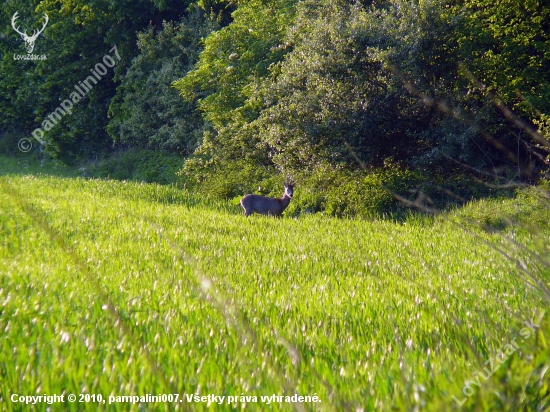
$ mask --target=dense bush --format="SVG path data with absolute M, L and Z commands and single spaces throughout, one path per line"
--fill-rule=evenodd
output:
M 514 194 L 514 188 L 495 188 L 483 181 L 473 179 L 464 174 L 455 173 L 452 177 L 424 173 L 396 167 L 361 170 L 346 169 L 342 167 L 336 168 L 328 164 L 318 166 L 314 172 L 306 171 L 292 175 L 283 175 L 273 168 L 253 166 L 245 160 L 237 160 L 232 163 L 218 167 L 213 164 L 203 168 L 204 174 L 190 174 L 185 171 L 179 172 L 181 185 L 193 192 L 210 199 L 224 199 L 237 206 L 243 195 L 250 193 L 279 198 L 283 195 L 283 182 L 287 179 L 292 179 L 296 184 L 294 196 L 285 213 L 288 217 L 304 214 L 321 213 L 329 216 L 373 218 L 383 216 L 400 219 L 408 215 L 412 212 L 429 213 L 468 203 L 472 199 L 483 197 L 508 197 Z M 498 180 L 491 182 L 498 185 Z
M 110 109 L 111 117 L 108 130 L 114 141 L 128 147 L 168 150 L 188 155 L 194 151 L 202 135 L 203 123 L 200 114 L 192 103 L 186 103 L 171 86 L 173 82 L 189 71 L 198 58 L 201 47 L 201 40 L 218 26 L 204 17 L 202 12 L 198 11 L 176 23 L 164 21 L 162 31 L 150 26 L 145 32 L 138 34 L 139 55 L 135 57 L 124 75 Z
M 49 142 L 49 150 L 69 163 L 80 157 L 94 157 L 108 152 L 113 144 L 105 130 L 108 121 L 107 110 L 116 89 L 115 76 L 122 74 L 137 51 L 136 42 L 136 32 L 147 26 L 150 22 L 167 17 L 179 18 L 185 8 L 184 2 L 179 4 L 148 0 L 112 2 L 79 0 L 68 2 L 59 2 L 55 0 L 35 0 L 30 3 L 17 0 L 9 0 L 0 5 L 3 16 L 11 16 L 18 10 L 22 27 L 39 27 L 44 13 L 48 14 L 50 20 L 44 32 L 37 41 L 35 53 L 48 55 L 46 60 L 28 61 L 16 60 L 12 57 L 14 53 L 21 53 L 22 43 L 19 37 L 10 27 L 9 19 L 5 19 L 5 33 L 9 33 L 8 41 L 0 43 L 0 51 L 3 57 L 0 63 L 0 129 L 18 128 L 28 135 L 36 128 L 74 91 L 74 87 L 91 75 L 91 71 L 116 46 L 120 60 L 115 60 L 116 66 L 110 69 L 84 98 L 79 101 L 70 115 L 66 115 L 44 134 L 44 139 Z
M 463 174 L 457 174 L 450 180 L 420 172 L 397 168 L 363 170 L 359 171 L 337 170 L 330 168 L 319 168 L 317 173 L 299 176 L 294 198 L 289 207 L 287 214 L 315 213 L 320 212 L 331 216 L 344 217 L 356 216 L 366 218 L 385 216 L 400 219 L 412 212 L 429 213 L 465 204 L 473 198 L 486 197 L 507 197 L 513 195 L 513 189 L 494 189 L 481 182 L 477 182 Z
M 483 11 L 472 4 L 459 5 L 451 1 L 410 2 L 393 0 L 379 3 L 352 4 L 344 1 L 278 1 L 279 8 L 265 16 L 272 4 L 254 1 L 243 3 L 234 15 L 234 22 L 223 30 L 210 36 L 196 69 L 175 84 L 187 100 L 195 102 L 213 127 L 182 171 L 182 176 L 202 176 L 230 169 L 233 161 L 239 157 L 250 168 L 272 169 L 283 175 L 291 174 L 316 175 L 328 165 L 335 169 L 358 170 L 364 167 L 413 169 L 425 174 L 441 173 L 448 178 L 457 175 L 454 159 L 476 169 L 516 166 L 520 176 L 532 179 L 544 165 L 545 154 L 532 155 L 534 149 L 531 138 L 518 132 L 517 125 L 504 118 L 489 95 L 480 90 L 465 67 L 476 59 L 465 59 L 477 43 L 486 44 L 488 34 L 479 28 L 485 24 L 491 5 L 485 2 Z M 529 38 L 535 38 L 529 25 L 509 23 L 500 12 L 495 16 Z M 533 81 L 541 76 L 538 70 L 521 72 Z M 547 56 L 538 52 L 536 67 L 547 64 Z M 337 203 L 325 202 L 326 207 L 338 214 L 341 208 Z M 506 62 L 497 58 L 490 70 L 494 71 Z M 332 182 L 344 191 L 345 180 Z M 516 48 L 528 57 L 530 47 Z M 542 81 L 537 93 L 542 94 L 547 81 Z M 539 115 L 539 124 L 544 128 L 544 115 Z M 541 14 L 527 6 L 534 17 Z M 274 31 L 273 21 L 282 22 Z M 267 23 L 259 33 L 259 22 Z M 505 85 L 491 87 L 495 92 Z M 469 192 L 481 193 L 485 191 L 474 189 Z M 544 42 L 535 46 L 544 49 Z M 543 24 L 537 17 L 535 25 Z
M 115 96 L 119 79 L 123 78 L 133 58 L 138 54 L 137 33 L 152 25 L 161 30 L 163 20 L 178 22 L 186 13 L 191 1 L 143 0 L 99 1 L 79 0 L 60 2 L 56 0 L 8 0 L 0 3 L 0 10 L 4 16 L 0 46 L 0 133 L 9 130 L 20 130 L 26 137 L 35 129 L 74 91 L 74 87 L 91 75 L 90 71 L 116 46 L 121 59 L 110 69 L 84 98 L 79 101 L 70 115 L 66 115 L 45 133 L 44 140 L 49 141 L 48 150 L 69 164 L 80 158 L 92 158 L 105 155 L 113 150 L 113 140 L 107 133 L 106 128 L 109 121 L 108 110 Z M 18 23 L 29 32 L 42 26 L 44 13 L 49 15 L 49 23 L 38 39 L 34 53 L 47 55 L 47 60 L 15 60 L 12 55 L 24 53 L 23 42 L 10 26 L 10 19 L 17 10 L 19 16 Z M 167 85 L 160 94 L 170 96 L 172 91 Z M 184 69 L 175 76 L 180 77 L 186 73 Z

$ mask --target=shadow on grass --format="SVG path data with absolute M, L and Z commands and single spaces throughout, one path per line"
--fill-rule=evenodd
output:
M 176 174 L 183 162 L 183 158 L 177 154 L 144 150 L 133 150 L 119 151 L 103 159 L 82 161 L 74 166 L 68 166 L 59 161 L 44 155 L 37 155 L 35 150 L 25 154 L 19 153 L 12 156 L 0 155 L 0 175 L 12 174 L 16 175 L 39 174 L 63 177 L 75 177 L 123 180 L 169 185 L 177 182 Z
M 79 170 L 76 168 L 72 168 L 64 165 L 51 159 L 40 159 L 35 155 L 31 153 L 27 154 L 20 154 L 13 156 L 0 155 L 0 176 L 11 175 L 40 175 L 64 177 L 79 177 Z

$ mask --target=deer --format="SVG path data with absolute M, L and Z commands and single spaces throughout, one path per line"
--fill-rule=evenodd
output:
M 244 210 L 245 216 L 247 217 L 251 215 L 255 212 L 259 214 L 271 216 L 280 216 L 282 213 L 288 206 L 293 195 L 293 191 L 295 184 L 288 181 L 284 183 L 285 192 L 282 198 L 272 198 L 254 194 L 247 194 L 241 199 L 240 203 Z
M 11 21 L 13 29 L 19 34 L 20 34 L 22 38 L 26 43 L 25 48 L 30 55 L 33 51 L 37 37 L 43 32 L 49 20 L 48 16 L 45 12 L 45 21 L 42 28 L 39 30 L 34 30 L 32 36 L 27 36 L 26 32 L 22 32 L 16 27 L 15 22 L 18 16 L 18 11 L 13 16 Z

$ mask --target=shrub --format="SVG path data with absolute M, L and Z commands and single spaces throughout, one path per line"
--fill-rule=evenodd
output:
M 406 212 L 407 208 L 396 199 L 394 192 L 403 195 L 409 189 L 417 186 L 422 180 L 420 175 L 411 171 L 375 169 L 367 171 L 353 171 L 333 169 L 325 167 L 308 176 L 301 176 L 298 180 L 296 195 L 287 213 L 295 215 L 302 213 L 312 213 L 321 212 L 331 216 L 342 217 L 356 217 L 371 218 L 385 216 L 395 216 Z
M 197 11 L 177 23 L 165 21 L 161 30 L 151 27 L 138 34 L 139 55 L 133 59 L 117 90 L 117 95 L 110 107 L 111 119 L 108 130 L 114 141 L 127 147 L 165 150 L 188 155 L 194 151 L 202 133 L 203 121 L 194 104 L 185 102 L 171 86 L 174 81 L 192 68 L 202 48 L 201 39 L 217 28 L 216 24 L 205 18 L 201 12 Z

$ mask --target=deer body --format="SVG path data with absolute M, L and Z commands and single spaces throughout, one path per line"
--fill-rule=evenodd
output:
M 282 198 L 271 198 L 259 195 L 249 194 L 243 197 L 240 202 L 245 212 L 245 216 L 249 216 L 255 212 L 263 215 L 280 216 L 287 207 L 288 206 L 293 195 L 293 184 L 288 184 L 284 183 L 285 192 Z

